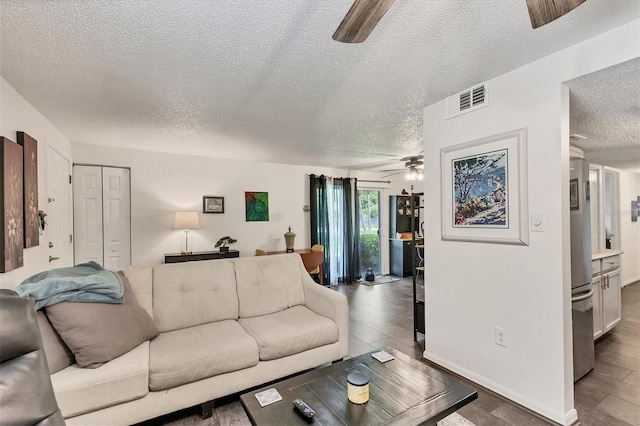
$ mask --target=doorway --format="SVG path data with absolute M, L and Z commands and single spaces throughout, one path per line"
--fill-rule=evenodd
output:
M 47 205 L 46 209 L 47 217 L 47 230 L 49 254 L 48 258 L 51 269 L 71 264 L 70 253 L 70 247 L 72 238 L 71 229 L 71 212 L 70 161 L 52 148 L 48 146 L 47 151 Z
M 358 190 L 358 195 L 360 215 L 359 244 L 360 258 L 360 272 L 363 277 L 369 268 L 376 274 L 380 274 L 381 270 L 381 265 L 380 216 L 380 190 Z

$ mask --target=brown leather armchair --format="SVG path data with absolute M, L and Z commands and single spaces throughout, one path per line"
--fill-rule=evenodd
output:
M 23 299 L 12 291 L 2 289 L 0 293 L 0 425 L 64 425 L 65 423 L 57 404 L 53 390 L 36 316 L 33 299 Z

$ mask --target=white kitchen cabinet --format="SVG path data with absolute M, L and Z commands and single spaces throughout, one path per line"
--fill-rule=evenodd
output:
M 609 331 L 621 321 L 621 289 L 620 266 L 620 254 L 614 254 L 607 256 L 598 255 L 598 259 L 592 261 L 593 278 L 592 279 L 592 287 L 594 291 L 593 298 L 593 319 L 594 339 L 598 338 Z M 617 251 L 614 253 L 621 253 Z
M 621 287 L 620 270 L 619 268 L 611 272 L 607 273 L 602 276 L 602 305 L 603 333 L 606 333 L 621 321 Z

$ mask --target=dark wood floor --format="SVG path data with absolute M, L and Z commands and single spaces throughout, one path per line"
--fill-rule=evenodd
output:
M 424 336 L 420 335 L 417 343 L 413 341 L 412 298 L 412 281 L 410 277 L 397 282 L 372 286 L 354 284 L 338 286 L 338 291 L 348 296 L 350 311 L 350 328 L 349 355 L 353 356 L 373 350 L 386 345 L 393 347 L 426 363 L 422 356 L 424 349 Z M 478 391 L 478 398 L 457 412 L 478 426 L 531 425 L 546 425 L 553 424 L 544 421 L 514 404 L 473 383 L 464 380 Z
M 576 405 L 581 425 L 616 426 L 640 425 L 640 282 L 623 288 L 623 322 L 596 344 L 596 368 L 576 385 Z M 412 326 L 412 298 L 411 279 L 407 278 L 400 281 L 372 286 L 357 284 L 340 285 L 335 289 L 348 297 L 350 309 L 350 329 L 349 356 L 355 356 L 385 346 L 391 346 L 423 362 L 424 341 L 421 335 L 418 342 L 413 341 Z M 555 424 L 545 420 L 475 384 L 468 382 L 478 390 L 478 398 L 457 412 L 479 426 L 530 425 L 546 425 Z M 202 421 L 197 415 L 197 407 L 146 422 L 150 425 L 246 425 L 250 424 L 236 396 L 219 402 L 212 418 Z
M 631 425 L 640 426 L 640 281 L 622 288 L 622 322 L 595 343 L 596 363 L 594 369 L 575 385 L 575 404 L 581 424 L 588 426 L 626 426 Z

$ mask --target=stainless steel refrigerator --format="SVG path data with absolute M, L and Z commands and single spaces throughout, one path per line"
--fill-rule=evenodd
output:
M 586 160 L 573 157 L 570 161 L 570 216 L 571 238 L 571 274 L 572 296 L 574 382 L 586 375 L 594 366 L 593 309 L 593 299 L 591 257 L 590 189 L 589 184 L 589 165 Z

